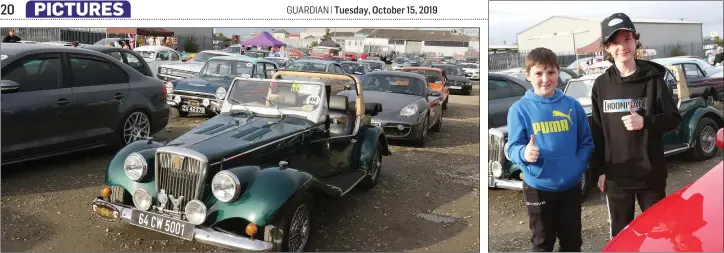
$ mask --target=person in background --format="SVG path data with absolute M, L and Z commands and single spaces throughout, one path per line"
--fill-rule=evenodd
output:
M 724 47 L 719 46 L 717 49 L 717 52 L 714 58 L 713 66 L 714 65 L 720 64 L 724 65 Z
M 366 60 L 367 58 L 367 54 L 363 52 L 360 57 L 362 60 Z
M 14 29 L 10 29 L 7 36 L 3 39 L 3 42 L 6 43 L 19 43 L 20 40 L 21 42 L 21 38 L 15 35 L 15 31 Z

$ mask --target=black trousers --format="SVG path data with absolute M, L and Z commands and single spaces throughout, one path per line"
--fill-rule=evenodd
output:
M 559 242 L 561 252 L 580 252 L 582 244 L 581 225 L 581 211 L 582 199 L 580 185 L 564 192 L 553 192 L 538 190 L 524 183 L 524 197 L 527 208 L 529 219 L 529 227 L 532 233 L 531 237 L 532 249 L 533 252 L 552 252 L 557 238 Z
M 655 186 L 648 189 L 640 190 L 630 190 L 618 189 L 614 183 L 607 181 L 606 186 L 606 197 L 610 223 L 610 237 L 613 238 L 634 219 L 635 209 L 635 201 L 638 200 L 639 206 L 642 211 L 644 211 L 662 199 L 666 196 L 665 186 Z

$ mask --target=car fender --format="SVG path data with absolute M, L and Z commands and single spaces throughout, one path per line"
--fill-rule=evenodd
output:
M 206 204 L 209 208 L 206 224 L 213 226 L 225 220 L 235 218 L 241 218 L 258 226 L 262 227 L 271 224 L 277 211 L 295 194 L 308 188 L 317 181 L 310 174 L 290 168 L 273 167 L 264 169 L 254 166 L 244 166 L 227 170 L 237 175 L 240 181 L 242 191 L 237 200 L 230 203 L 219 202 L 212 194 Z
M 149 141 L 145 140 L 139 140 L 128 145 L 123 148 L 116 154 L 107 167 L 105 177 L 105 184 L 109 186 L 120 186 L 127 190 L 129 193 L 133 193 L 137 189 L 141 188 L 147 190 L 150 195 L 155 196 L 156 188 L 154 181 L 154 160 L 155 150 L 160 147 L 164 146 L 164 144 L 160 142 Z M 133 181 L 126 176 L 124 169 L 124 164 L 126 157 L 135 152 L 137 152 L 147 159 L 146 160 L 148 167 L 146 176 L 138 182 Z
M 724 124 L 724 119 L 721 112 L 710 106 L 699 108 L 694 111 L 689 118 L 688 124 L 688 128 L 686 134 L 687 139 L 687 143 L 693 144 L 696 137 L 694 136 L 696 133 L 697 125 L 699 121 L 702 117 L 711 117 L 721 128 Z
M 387 156 L 391 155 L 391 154 L 385 133 L 381 128 L 372 126 L 370 126 L 365 128 L 360 134 L 361 134 L 360 154 L 359 161 L 360 170 L 367 171 L 371 168 L 371 163 L 376 147 L 377 141 L 381 142 L 382 146 L 382 155 Z

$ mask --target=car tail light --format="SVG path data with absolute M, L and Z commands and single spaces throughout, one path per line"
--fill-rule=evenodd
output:
M 724 128 L 720 128 L 717 133 L 716 140 L 715 139 L 716 146 L 720 149 L 724 149 Z
M 166 84 L 162 85 L 163 98 L 164 97 L 168 96 L 167 95 L 167 89 L 165 85 Z

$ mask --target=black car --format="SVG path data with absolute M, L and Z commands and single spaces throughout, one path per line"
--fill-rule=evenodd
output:
M 106 54 L 126 64 L 140 72 L 145 75 L 150 77 L 154 77 L 153 73 L 147 63 L 141 55 L 131 50 L 115 47 L 104 46 L 98 45 L 81 45 L 80 48 L 91 50 Z
M 447 81 L 445 85 L 450 91 L 450 93 L 461 93 L 466 95 L 470 95 L 472 91 L 472 84 L 470 80 L 466 77 L 463 69 L 459 66 L 451 64 L 435 64 L 431 67 L 442 69 L 445 73 L 447 77 Z
M 0 47 L 2 74 L 0 82 L 2 89 L 2 163 L 7 164 L 116 144 L 124 145 L 146 138 L 166 127 L 169 117 L 169 111 L 166 102 L 166 89 L 161 80 L 146 76 L 108 55 L 85 49 L 37 44 L 25 44 L 3 43 Z
M 296 60 L 286 66 L 285 69 L 289 70 L 311 72 L 323 72 L 335 74 L 348 74 L 341 65 L 335 61 L 329 60 L 324 60 L 308 59 L 304 58 L 302 59 Z
M 380 103 L 383 110 L 372 118 L 372 124 L 381 127 L 384 131 L 388 139 L 408 140 L 413 141 L 419 146 L 426 146 L 428 131 L 439 132 L 442 126 L 443 113 L 440 92 L 432 90 L 427 83 L 426 77 L 416 73 L 397 71 L 379 71 L 366 74 L 361 79 L 364 100 L 369 103 Z M 356 92 L 352 90 L 347 90 L 337 94 L 346 96 L 352 101 L 356 96 Z
M 494 128 L 507 125 L 507 116 L 509 108 L 524 95 L 526 91 L 533 88 L 529 82 L 509 75 L 494 73 L 488 73 L 488 92 L 489 96 L 488 105 L 488 120 L 490 128 Z

